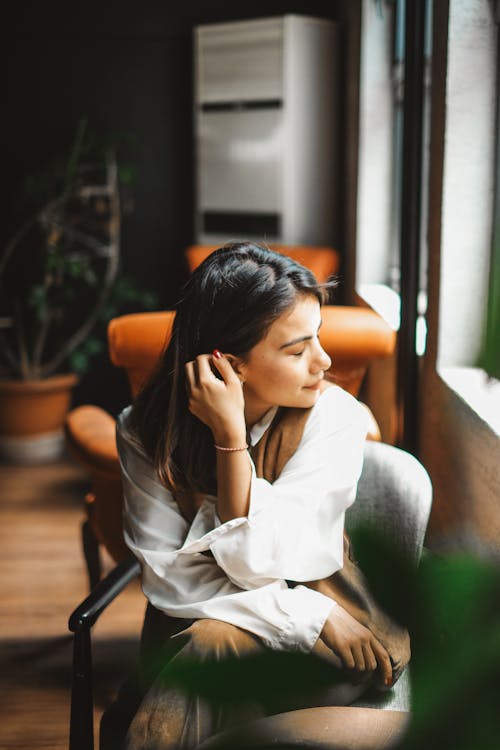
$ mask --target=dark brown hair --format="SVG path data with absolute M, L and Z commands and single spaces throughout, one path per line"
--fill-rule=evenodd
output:
M 326 301 L 328 292 L 336 283 L 319 284 L 311 271 L 286 256 L 251 242 L 223 246 L 207 257 L 191 276 L 182 291 L 182 296 L 177 305 L 171 340 L 152 375 L 138 396 L 132 409 L 131 424 L 162 480 L 171 490 L 216 492 L 213 438 L 209 428 L 189 412 L 185 372 L 185 363 L 204 353 L 210 353 L 216 348 L 244 359 L 249 352 L 265 335 L 270 325 L 296 302 L 298 295 L 314 295 L 322 305 Z

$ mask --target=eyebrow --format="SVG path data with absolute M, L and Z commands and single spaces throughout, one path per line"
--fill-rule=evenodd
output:
M 280 350 L 296 344 L 301 343 L 305 341 L 311 340 L 313 337 L 312 335 L 306 335 L 308 336 L 299 337 L 281 345 L 279 348 Z M 323 323 L 323 321 L 321 320 L 317 330 L 319 332 L 320 329 Z

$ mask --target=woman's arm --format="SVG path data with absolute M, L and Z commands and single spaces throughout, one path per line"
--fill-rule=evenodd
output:
M 252 474 L 250 490 L 250 504 L 247 517 L 236 519 L 205 534 L 191 534 L 182 551 L 188 553 L 210 549 L 220 566 L 238 586 L 249 589 L 279 579 L 298 581 L 316 580 L 331 574 L 342 567 L 344 513 L 355 498 L 357 483 L 361 471 L 366 430 L 365 412 L 354 398 L 338 388 L 330 388 L 322 394 L 310 414 L 299 446 L 279 477 L 273 484 Z
M 189 386 L 189 410 L 211 429 L 214 439 L 214 444 L 220 448 L 216 449 L 217 459 L 217 506 L 219 518 L 224 522 L 234 518 L 247 516 L 250 502 L 251 466 L 246 450 L 246 429 L 244 413 L 244 399 L 241 383 L 227 358 L 223 356 L 199 355 L 196 360 L 186 363 L 186 373 Z M 210 359 L 215 363 L 222 379 L 217 378 L 210 367 Z

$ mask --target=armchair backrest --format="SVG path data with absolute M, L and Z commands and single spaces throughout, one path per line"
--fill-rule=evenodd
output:
M 319 282 L 324 283 L 334 274 L 338 272 L 340 265 L 340 255 L 335 249 L 329 246 L 287 245 L 280 245 L 270 244 L 268 248 L 286 255 L 303 265 L 313 272 Z M 191 274 L 204 259 L 221 245 L 192 245 L 187 248 L 185 254 L 189 270 Z
M 329 376 L 353 395 L 357 395 L 367 366 L 372 359 L 389 356 L 395 348 L 395 334 L 379 316 L 365 308 L 327 305 L 322 308 L 323 323 L 320 333 L 320 342 L 334 361 Z M 132 396 L 136 396 L 140 388 L 147 378 L 170 339 L 175 311 L 128 314 L 111 320 L 108 329 L 108 338 L 110 358 L 115 365 L 124 368 L 128 375 Z
M 132 396 L 135 397 L 153 369 L 162 353 L 168 345 L 171 335 L 175 311 L 138 313 L 121 316 L 111 320 L 108 326 L 108 346 L 110 358 L 114 365 L 126 369 Z
M 323 323 L 320 333 L 320 342 L 334 362 L 328 376 L 354 395 L 358 394 L 367 366 L 372 359 L 389 356 L 395 349 L 395 334 L 380 316 L 367 308 L 325 305 L 322 312 Z M 124 368 L 128 375 L 132 396 L 135 397 L 169 342 L 175 313 L 169 312 L 140 313 L 121 316 L 111 321 L 108 328 L 108 338 L 110 358 L 115 365 Z M 340 268 L 340 254 L 333 247 L 297 245 L 274 245 L 270 248 L 287 255 L 309 268 L 320 282 L 325 282 Z M 189 271 L 193 272 L 204 259 L 216 249 L 219 245 L 190 245 L 185 252 Z

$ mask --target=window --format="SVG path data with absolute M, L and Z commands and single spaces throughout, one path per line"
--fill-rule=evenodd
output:
M 426 66 L 423 118 L 421 234 L 416 354 L 425 355 L 428 255 L 426 230 L 436 210 L 441 218 L 439 309 L 432 314 L 439 319 L 437 362 L 438 375 L 500 434 L 500 386 L 483 371 L 500 378 L 500 161 L 498 99 L 498 21 L 500 2 L 489 0 L 450 0 L 447 24 L 447 46 L 443 172 L 441 205 L 427 206 L 430 156 L 429 149 L 433 1 L 426 0 L 425 60 Z M 402 109 L 404 78 L 404 23 L 406 0 L 363 0 L 362 11 L 356 289 L 360 295 L 397 330 L 399 326 L 399 311 L 402 136 Z
M 400 258 L 404 77 L 406 0 L 382 3 L 365 0 L 363 4 L 360 100 L 360 168 L 358 178 L 357 274 L 356 287 L 358 292 L 396 331 L 400 327 Z M 430 74 L 432 31 L 432 1 L 426 0 L 425 56 L 426 70 L 423 119 L 422 184 L 426 186 L 428 182 L 430 99 Z M 423 231 L 420 254 L 420 285 L 416 339 L 417 354 L 423 355 L 425 351 L 426 331 L 425 315 L 427 306 L 427 254 L 426 235 Z M 422 226 L 426 225 L 427 201 L 425 188 L 422 197 Z
M 500 285 L 498 195 L 495 203 L 495 185 L 500 161 L 498 157 L 498 97 L 497 28 L 493 4 L 486 0 L 450 0 L 445 145 L 443 187 L 438 367 L 441 377 L 500 435 L 500 383 L 491 379 L 478 365 L 482 365 L 490 374 L 500 375 Z

